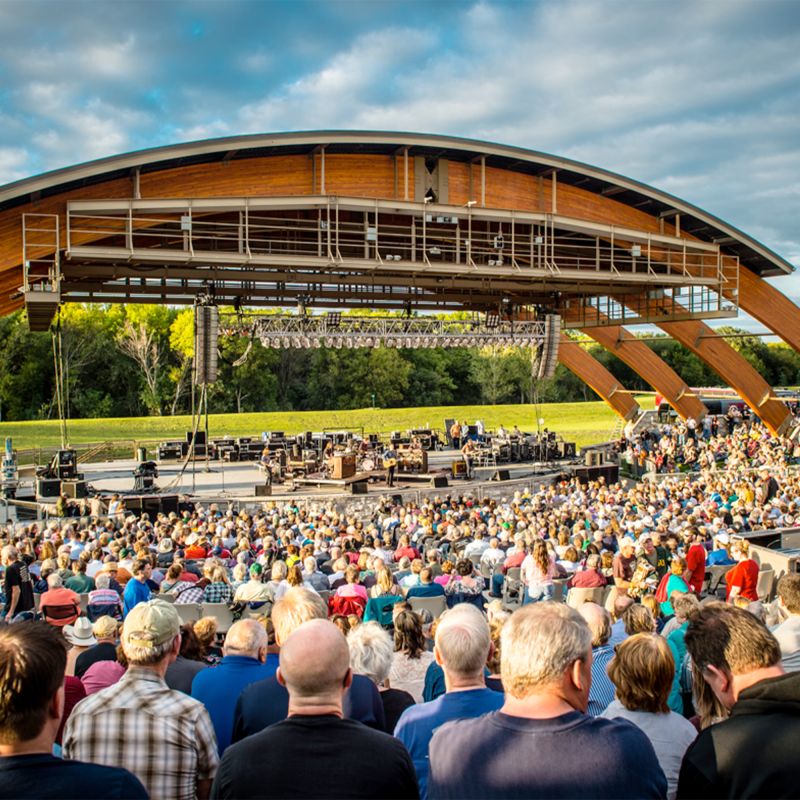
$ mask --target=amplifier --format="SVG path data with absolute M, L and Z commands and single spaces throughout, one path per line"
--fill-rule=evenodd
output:
M 257 484 L 254 488 L 254 496 L 258 497 L 262 497 L 271 496 L 272 492 L 272 488 L 271 485 L 263 484 Z
M 448 479 L 446 475 L 434 475 L 431 479 L 430 486 L 434 488 L 440 488 L 449 486 Z
M 61 482 L 58 478 L 38 478 L 36 481 L 36 497 L 47 498 L 58 497 L 60 492 Z
M 84 480 L 77 480 L 73 481 L 61 481 L 61 492 L 69 498 L 73 499 L 88 498 L 88 483 Z
M 368 481 L 356 481 L 349 484 L 349 492 L 354 495 L 362 495 L 368 493 Z
M 495 472 L 491 479 L 493 481 L 505 481 L 510 480 L 510 475 L 509 470 L 505 469 L 500 469 Z
M 340 480 L 352 477 L 356 472 L 356 459 L 355 454 L 347 454 L 343 455 L 337 455 L 333 457 L 332 478 L 335 480 Z

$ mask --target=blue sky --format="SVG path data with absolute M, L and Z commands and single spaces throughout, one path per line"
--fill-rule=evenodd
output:
M 188 1 L 184 2 L 0 1 L 0 184 L 69 164 L 144 147 L 239 133 L 338 128 L 422 131 L 488 139 L 568 156 L 625 174 L 676 194 L 738 226 L 800 267 L 800 2 L 713 0 L 591 2 L 587 0 L 540 2 L 303 2 Z M 800 301 L 800 275 L 775 284 Z

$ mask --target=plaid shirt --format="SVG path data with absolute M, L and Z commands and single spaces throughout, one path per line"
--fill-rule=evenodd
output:
M 141 780 L 153 800 L 195 800 L 197 780 L 213 779 L 219 762 L 215 734 L 208 712 L 202 703 L 180 692 L 169 689 L 164 681 L 149 669 L 131 667 L 119 682 L 90 696 L 76 706 L 66 725 L 63 742 L 64 758 L 129 769 Z
M 203 602 L 210 603 L 231 603 L 233 599 L 233 592 L 232 588 L 229 584 L 222 582 L 217 582 L 207 586 L 204 591 Z

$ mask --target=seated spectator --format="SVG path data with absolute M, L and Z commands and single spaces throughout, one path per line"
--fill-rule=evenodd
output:
M 404 534 L 399 538 L 398 545 L 393 555 L 394 562 L 399 562 L 406 557 L 412 560 L 420 559 L 420 554 L 418 550 L 410 544 L 410 540 L 409 536 Z
M 626 594 L 618 594 L 615 598 L 613 604 L 613 612 L 611 616 L 611 633 L 608 644 L 613 647 L 625 640 L 628 634 L 625 629 L 624 616 L 625 612 L 634 604 L 634 599 Z
M 641 599 L 641 605 L 649 610 L 654 621 L 657 633 L 661 633 L 664 623 L 664 619 L 660 611 L 660 606 L 653 593 L 646 593 Z
M 272 602 L 274 596 L 273 592 L 267 585 L 262 582 L 263 567 L 259 564 L 254 562 L 249 569 L 249 580 L 237 589 L 234 598 L 234 602 L 239 603 L 257 603 Z
M 87 561 L 84 556 L 72 561 L 72 567 L 73 575 L 64 581 L 65 588 L 70 589 L 79 594 L 87 594 L 95 588 L 95 580 L 86 575 Z
M 495 537 L 491 537 L 488 544 L 488 548 L 484 550 L 481 556 L 481 565 L 486 565 L 492 569 L 498 564 L 504 561 L 506 557 L 504 551 L 499 546 L 499 540 Z
M 435 658 L 444 671 L 446 693 L 432 702 L 413 706 L 405 711 L 396 726 L 395 734 L 409 751 L 416 771 L 421 800 L 427 798 L 427 787 L 430 741 L 434 733 L 441 725 L 450 720 L 472 718 L 501 708 L 504 701 L 503 694 L 486 688 L 484 672 L 491 649 L 490 631 L 485 617 L 473 605 L 461 604 L 444 613 L 438 622 L 435 638 Z
M 671 561 L 669 573 L 662 579 L 657 596 L 661 593 L 665 599 L 661 601 L 660 609 L 662 614 L 666 617 L 674 615 L 673 604 L 674 595 L 683 594 L 689 592 L 689 587 L 685 581 L 684 576 L 687 571 L 686 560 L 680 557 L 676 557 Z
M 122 631 L 122 645 L 129 664 L 128 672 L 119 682 L 88 697 L 73 712 L 64 731 L 64 757 L 128 768 L 141 780 L 151 798 L 173 798 L 177 800 L 191 800 L 207 796 L 218 762 L 214 730 L 205 707 L 198 701 L 168 688 L 163 679 L 168 667 L 178 655 L 181 641 L 179 616 L 173 605 L 156 600 L 136 605 L 127 616 Z M 120 735 L 109 735 L 109 731 L 119 731 Z
M 708 554 L 706 562 L 707 566 L 714 566 L 733 565 L 737 562 L 731 557 L 730 538 L 728 533 L 724 532 L 720 532 L 713 537 L 713 549 Z
M 402 578 L 397 578 L 401 588 L 406 590 L 414 586 L 419 585 L 420 581 L 419 575 L 424 566 L 423 560 L 417 558 L 412 561 L 410 565 L 410 572 Z
M 81 679 L 86 695 L 91 695 L 118 682 L 126 672 L 128 663 L 121 645 L 117 645 L 115 661 L 108 660 L 98 661 L 87 668 Z
M 345 571 L 345 584 L 338 587 L 335 594 L 339 597 L 353 597 L 360 598 L 366 604 L 368 598 L 367 589 L 359 582 L 359 571 L 358 566 L 354 564 L 349 564 Z
M 148 798 L 147 791 L 136 777 L 124 769 L 56 758 L 53 753 L 64 704 L 64 673 L 66 661 L 65 648 L 58 633 L 48 626 L 30 621 L 0 628 L 0 798 L 38 798 L 60 800 L 106 798 Z
M 668 783 L 668 800 L 675 800 L 680 765 L 685 752 L 697 735 L 697 731 L 687 719 L 671 711 L 667 703 L 675 672 L 675 664 L 669 647 L 663 638 L 651 632 L 635 633 L 618 646 L 608 668 L 608 675 L 616 690 L 616 697 L 600 716 L 610 719 L 626 719 L 641 729 L 649 738 Z
M 568 588 L 597 588 L 607 585 L 607 580 L 599 570 L 601 558 L 599 554 L 592 554 L 587 557 L 586 562 L 585 569 L 576 571 L 570 578 L 567 584 Z
M 222 650 L 218 640 L 218 630 L 219 624 L 216 618 L 212 616 L 204 616 L 193 623 L 193 629 L 194 633 L 197 638 L 200 649 L 200 659 L 210 665 L 216 664 L 222 657 Z
M 289 697 L 285 687 L 280 684 L 274 676 L 256 682 L 247 687 L 238 698 L 234 717 L 233 742 L 238 741 L 286 718 L 289 706 Z M 326 619 L 327 609 L 323 600 L 316 594 L 304 588 L 292 588 L 273 608 L 271 617 L 274 628 L 276 645 L 280 646 L 301 623 L 314 619 Z M 381 701 L 373 682 L 364 676 L 356 675 L 343 703 L 345 716 L 380 730 L 385 730 L 385 720 Z
M 95 644 L 79 655 L 75 662 L 75 676 L 82 679 L 85 672 L 92 664 L 102 661 L 116 661 L 116 653 L 119 623 L 111 617 L 101 617 L 92 624 L 92 631 L 95 640 Z
M 422 702 L 426 670 L 434 659 L 433 653 L 427 651 L 423 631 L 422 621 L 419 615 L 410 610 L 402 610 L 394 617 L 394 654 L 389 677 L 391 686 L 406 691 L 414 697 L 415 702 Z
M 301 798 L 379 797 L 384 798 L 414 798 L 418 796 L 412 763 L 404 747 L 393 737 L 344 718 L 343 695 L 353 681 L 346 639 L 329 621 L 318 619 L 303 623 L 285 642 L 281 651 L 278 678 L 289 694 L 289 718 L 228 748 L 223 758 L 211 792 L 213 798 L 243 798 L 264 796 L 266 786 L 271 796 Z M 314 764 L 314 769 L 288 769 L 287 764 Z
M 777 586 L 778 604 L 787 616 L 785 621 L 771 631 L 780 645 L 783 669 L 787 672 L 800 671 L 800 573 L 788 573 L 779 579 Z
M 696 614 L 699 608 L 699 603 L 695 595 L 687 593 L 676 597 L 674 602 L 675 610 L 674 620 L 677 627 L 666 635 L 666 640 L 672 654 L 675 665 L 675 670 L 673 684 L 668 700 L 669 708 L 678 714 L 684 714 L 688 691 L 683 681 L 686 652 L 685 638 L 689 623 Z
M 302 575 L 303 581 L 310 588 L 316 591 L 330 591 L 330 583 L 327 576 L 318 569 L 317 562 L 313 555 L 308 555 L 303 562 L 304 570 Z
M 407 599 L 414 597 L 422 597 L 420 598 L 443 596 L 445 595 L 445 588 L 439 584 L 435 583 L 433 579 L 433 573 L 430 567 L 424 567 L 420 573 L 420 584 L 416 586 L 411 587 L 406 594 Z
M 93 634 L 92 624 L 87 617 L 78 617 L 74 624 L 64 626 L 63 631 L 63 636 L 69 646 L 67 655 L 66 674 L 69 676 L 75 676 L 76 662 L 78 658 L 96 644 L 96 640 Z
M 589 695 L 587 713 L 592 716 L 599 716 L 613 699 L 614 695 L 614 688 L 607 674 L 607 668 L 614 654 L 613 647 L 608 644 L 611 633 L 611 617 L 603 607 L 595 603 L 587 602 L 578 607 L 578 612 L 587 624 L 592 635 L 592 660 L 591 667 L 592 683 Z
M 384 597 L 389 595 L 402 596 L 402 590 L 395 582 L 390 569 L 384 566 L 377 569 L 376 574 L 376 583 L 369 591 L 370 598 Z
M 230 604 L 233 600 L 233 592 L 228 577 L 227 569 L 219 563 L 212 569 L 210 578 L 211 582 L 205 587 L 203 597 L 203 602 L 210 603 L 221 603 Z
M 686 635 L 686 645 L 693 663 L 720 702 L 730 713 L 729 718 L 702 731 L 684 757 L 678 783 L 677 798 L 722 797 L 753 798 L 791 796 L 797 794 L 797 741 L 800 736 L 800 717 L 797 712 L 800 695 L 800 673 L 784 673 L 778 641 L 751 613 L 720 603 L 707 603 L 690 622 Z
M 215 668 L 198 672 L 192 681 L 191 696 L 204 703 L 209 712 L 216 734 L 218 749 L 220 756 L 231 743 L 236 702 L 243 689 L 256 681 L 274 675 L 278 665 L 278 655 L 268 653 L 267 635 L 264 627 L 254 620 L 242 620 L 233 624 L 226 635 L 223 651 L 223 658 Z
M 203 659 L 203 650 L 192 623 L 187 623 L 180 626 L 180 643 L 178 652 L 175 658 L 171 660 L 167 667 L 164 680 L 169 689 L 190 695 L 192 683 L 197 673 L 209 666 Z
M 119 620 L 122 620 L 122 601 L 119 593 L 110 587 L 111 579 L 109 574 L 102 572 L 97 575 L 95 582 L 96 588 L 89 592 L 87 600 L 87 615 L 92 621 L 104 616 L 109 616 Z
M 39 610 L 47 622 L 56 627 L 62 627 L 74 623 L 80 614 L 80 599 L 74 591 L 64 588 L 62 579 L 58 573 L 54 572 L 48 576 L 48 591 L 41 595 Z
M 456 563 L 455 574 L 452 579 L 445 588 L 445 594 L 449 596 L 454 595 L 473 596 L 477 596 L 481 595 L 484 586 L 483 577 L 476 573 L 473 563 L 469 559 L 463 558 Z
M 350 656 L 351 667 L 354 673 L 365 676 L 374 682 L 379 692 L 383 706 L 387 732 L 392 733 L 398 720 L 405 709 L 415 704 L 415 700 L 408 692 L 390 687 L 389 676 L 393 655 L 393 645 L 391 635 L 376 622 L 366 622 L 350 630 L 346 635 Z
M 654 633 L 656 628 L 655 621 L 650 610 L 644 604 L 631 604 L 622 615 L 622 619 L 625 629 L 626 635 L 629 637 L 639 633 Z
M 539 603 L 523 606 L 510 617 L 503 629 L 501 675 L 506 694 L 502 709 L 474 719 L 464 719 L 446 723 L 434 733 L 430 746 L 428 797 L 432 799 L 489 800 L 512 797 L 541 798 L 590 796 L 594 798 L 665 798 L 667 785 L 651 743 L 643 732 L 630 723 L 586 716 L 591 681 L 592 633 L 579 614 L 565 604 Z M 564 754 L 581 754 L 566 766 Z
M 161 583 L 159 589 L 161 594 L 176 594 L 183 588 L 181 584 L 187 583 L 192 584 L 196 581 L 183 581 L 181 577 L 184 571 L 184 566 L 182 562 L 178 561 L 174 561 L 168 568 L 164 579 Z

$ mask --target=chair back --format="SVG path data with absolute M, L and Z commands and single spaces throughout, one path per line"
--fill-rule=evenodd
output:
M 757 585 L 757 593 L 759 600 L 766 602 L 771 600 L 775 577 L 775 573 L 771 566 L 769 569 L 760 570 L 758 574 Z
M 202 615 L 202 604 L 198 603 L 186 603 L 182 604 L 174 604 L 174 607 L 178 614 L 181 624 L 184 624 L 198 621 Z
M 80 609 L 78 605 L 71 603 L 60 605 L 45 605 L 41 610 L 43 618 L 47 623 L 57 627 L 62 627 L 74 623 L 80 614 Z
M 573 608 L 577 608 L 585 602 L 592 602 L 603 606 L 606 592 L 606 587 L 594 587 L 590 588 L 582 587 L 573 587 L 567 592 L 566 601 L 569 606 Z
M 109 616 L 118 620 L 122 620 L 121 604 L 88 604 L 86 610 L 86 615 L 90 621 L 94 623 L 98 619 L 103 616 Z
M 420 611 L 425 608 L 431 613 L 434 619 L 438 618 L 447 609 L 447 602 L 445 596 L 438 596 L 434 597 L 414 597 L 407 599 L 413 611 Z
M 402 599 L 399 595 L 385 595 L 370 599 L 367 604 L 364 615 L 364 621 L 375 621 L 385 627 L 391 627 L 393 624 L 393 606 Z
M 222 634 L 227 633 L 234 621 L 234 614 L 227 603 L 209 603 L 205 602 L 201 604 L 200 616 L 209 616 L 215 618 L 218 624 L 217 631 Z

